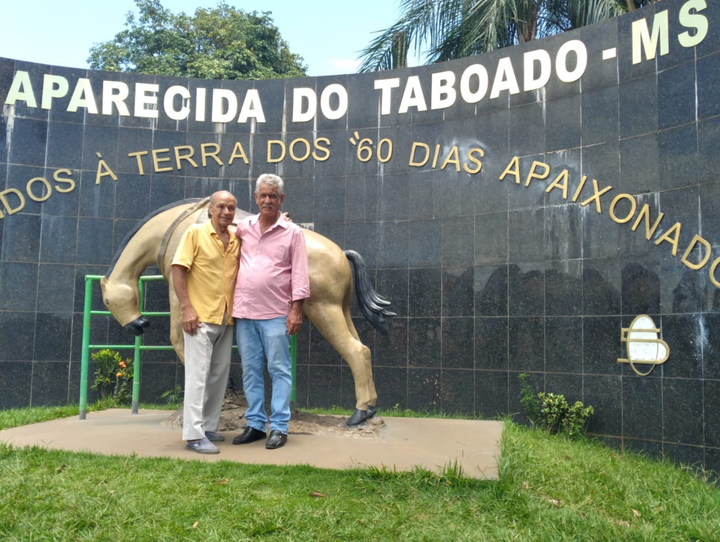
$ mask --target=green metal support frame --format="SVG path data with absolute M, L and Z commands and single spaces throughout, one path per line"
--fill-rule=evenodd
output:
M 106 349 L 127 350 L 134 350 L 134 368 L 131 413 L 138 414 L 141 376 L 141 351 L 146 350 L 173 350 L 173 346 L 142 345 L 143 335 L 136 336 L 132 345 L 90 345 L 91 317 L 97 315 L 111 315 L 110 311 L 100 310 L 92 310 L 92 289 L 93 283 L 101 280 L 104 276 L 96 275 L 85 275 L 85 295 L 84 299 L 80 394 L 79 405 L 79 420 L 85 420 L 87 412 L 87 393 L 90 350 Z M 141 276 L 138 283 L 140 295 L 139 306 L 144 317 L 153 317 L 170 316 L 170 312 L 160 312 L 144 311 L 145 282 L 165 281 L 162 275 Z M 297 335 L 293 335 L 290 342 L 292 382 L 291 395 L 291 402 L 296 402 L 296 370 L 297 348 Z

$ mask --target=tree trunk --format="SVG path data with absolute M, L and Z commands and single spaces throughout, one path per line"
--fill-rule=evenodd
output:
M 407 36 L 406 32 L 402 31 L 395 34 L 394 33 L 392 45 L 392 68 L 395 69 L 407 67 Z
M 534 8 L 528 11 L 527 16 L 527 20 L 523 22 L 520 22 L 518 16 L 515 17 L 518 30 L 518 39 L 519 43 L 523 43 L 531 41 L 535 39 L 537 31 L 537 25 L 539 6 L 537 3 Z

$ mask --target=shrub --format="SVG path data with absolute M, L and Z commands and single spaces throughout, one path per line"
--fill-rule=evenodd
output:
M 541 427 L 552 433 L 563 432 L 572 437 L 581 433 L 590 417 L 595 413 L 592 406 L 585 407 L 582 402 L 576 401 L 571 407 L 563 395 L 542 392 L 535 394 L 527 381 L 527 375 L 521 373 L 519 377 L 521 384 L 521 403 L 528 417 L 533 424 Z
M 521 386 L 521 398 L 520 400 L 522 407 L 532 424 L 536 425 L 540 425 L 540 411 L 539 402 L 536 394 L 527 381 L 527 376 L 525 373 L 521 373 L 518 378 L 519 378 Z
M 91 358 L 96 364 L 95 379 L 92 388 L 99 391 L 102 399 L 112 398 L 114 404 L 125 404 L 129 402 L 131 396 L 133 379 L 133 363 L 130 358 L 123 360 L 119 353 L 115 350 L 103 349 L 91 354 Z
M 168 404 L 178 404 L 183 403 L 184 391 L 183 387 L 177 384 L 173 389 L 165 391 L 161 396 L 161 398 L 165 399 Z
M 594 413 L 594 408 L 589 405 L 585 408 L 582 402 L 576 401 L 573 405 L 569 407 L 565 416 L 562 421 L 562 428 L 564 432 L 571 436 L 574 436 L 583 432 L 588 420 Z

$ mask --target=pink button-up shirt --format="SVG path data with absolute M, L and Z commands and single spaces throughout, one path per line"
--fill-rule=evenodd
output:
M 288 315 L 293 301 L 305 299 L 310 295 L 308 271 L 308 262 L 304 235 L 300 227 L 279 217 L 275 224 L 262 233 L 258 214 L 247 218 L 238 223 L 235 234 L 242 242 L 240 249 L 240 263 L 236 283 L 232 316 L 238 318 L 265 320 Z

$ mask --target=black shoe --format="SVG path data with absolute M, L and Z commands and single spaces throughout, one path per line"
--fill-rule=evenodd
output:
M 283 433 L 279 430 L 272 430 L 266 442 L 266 449 L 276 449 L 284 446 L 287 441 L 287 435 Z
M 248 426 L 242 434 L 237 436 L 233 440 L 233 444 L 237 445 L 242 444 L 246 444 L 254 442 L 266 438 L 266 433 L 264 432 Z
M 364 410 L 356 409 L 346 423 L 349 426 L 354 426 L 364 422 L 373 417 L 374 417 L 377 411 L 377 407 L 373 405 L 368 405 L 368 409 Z

